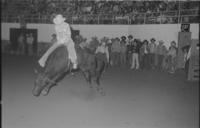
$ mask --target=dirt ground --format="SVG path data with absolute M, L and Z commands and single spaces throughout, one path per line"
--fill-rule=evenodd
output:
M 76 77 L 70 76 L 66 76 L 59 84 L 59 86 L 53 87 L 48 96 L 34 97 L 31 92 L 32 90 L 35 77 L 33 70 L 38 58 L 25 56 L 2 55 L 2 127 L 5 128 L 199 128 L 199 83 L 186 81 L 184 72 L 180 71 L 173 75 L 164 72 L 148 70 L 150 71 L 131 71 L 127 68 L 114 67 L 109 69 L 103 75 L 101 82 L 103 87 L 106 92 L 106 96 L 102 96 L 95 91 L 89 88 L 84 78 L 81 74 L 77 74 Z

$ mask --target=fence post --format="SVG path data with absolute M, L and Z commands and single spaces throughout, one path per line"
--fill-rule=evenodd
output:
M 99 24 L 99 18 L 100 20 L 99 16 L 101 15 L 98 15 L 98 17 L 97 21 L 98 19 L 97 23 Z

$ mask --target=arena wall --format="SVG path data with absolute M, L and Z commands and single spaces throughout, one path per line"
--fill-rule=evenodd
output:
M 123 35 L 128 36 L 126 35 L 132 34 L 135 38 L 146 39 L 148 40 L 153 37 L 158 40 L 162 40 L 165 41 L 166 46 L 169 46 L 170 42 L 173 40 L 177 42 L 178 38 L 178 33 L 180 29 L 181 24 L 149 24 L 145 25 L 72 25 L 72 27 L 76 30 L 80 30 L 80 34 L 87 38 L 89 42 L 92 36 L 96 36 L 100 38 L 104 36 L 113 37 L 120 37 Z M 52 24 L 27 24 L 27 28 L 34 28 L 38 29 L 38 42 L 50 42 L 51 38 L 51 36 L 54 32 L 54 25 Z M 1 23 L 1 36 L 2 40 L 9 40 L 9 29 L 12 28 L 18 28 L 21 26 L 17 23 Z M 190 30 L 192 33 L 192 39 L 199 39 L 199 24 L 191 24 L 190 26 Z

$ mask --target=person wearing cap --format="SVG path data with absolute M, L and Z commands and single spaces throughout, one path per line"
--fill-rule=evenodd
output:
M 65 22 L 66 19 L 60 14 L 58 14 L 58 16 L 57 14 L 53 20 L 54 25 L 55 23 L 55 28 L 57 40 L 57 42 L 51 46 L 41 58 L 39 61 L 40 66 L 43 67 L 44 67 L 47 59 L 50 54 L 57 48 L 62 45 L 65 45 L 66 46 L 68 50 L 69 58 L 71 61 L 73 65 L 73 69 L 76 69 L 77 67 L 77 57 L 74 45 L 74 43 L 71 37 L 71 30 L 69 24 Z
M 150 65 L 153 70 L 155 67 L 155 57 L 156 49 L 156 45 L 155 40 L 156 42 L 155 38 L 153 38 L 149 41 L 151 41 L 149 44 L 150 54 L 149 52 Z
M 167 51 L 166 46 L 165 48 L 164 41 L 162 40 L 160 40 L 158 46 L 157 45 L 156 55 L 158 59 L 158 61 L 157 65 L 158 69 L 162 69 L 163 61 L 165 54 L 166 56 Z

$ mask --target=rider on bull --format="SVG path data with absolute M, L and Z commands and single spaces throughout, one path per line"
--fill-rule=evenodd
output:
M 57 40 L 57 42 L 53 44 L 41 58 L 39 61 L 40 66 L 43 67 L 44 67 L 47 59 L 50 54 L 57 48 L 62 45 L 65 45 L 67 47 L 69 58 L 71 61 L 73 65 L 73 69 L 76 69 L 77 67 L 77 57 L 75 49 L 74 43 L 71 37 L 71 32 L 69 24 L 65 22 L 66 19 L 60 14 L 58 14 L 58 16 L 57 14 L 53 20 L 54 25 L 55 23 L 55 28 Z

